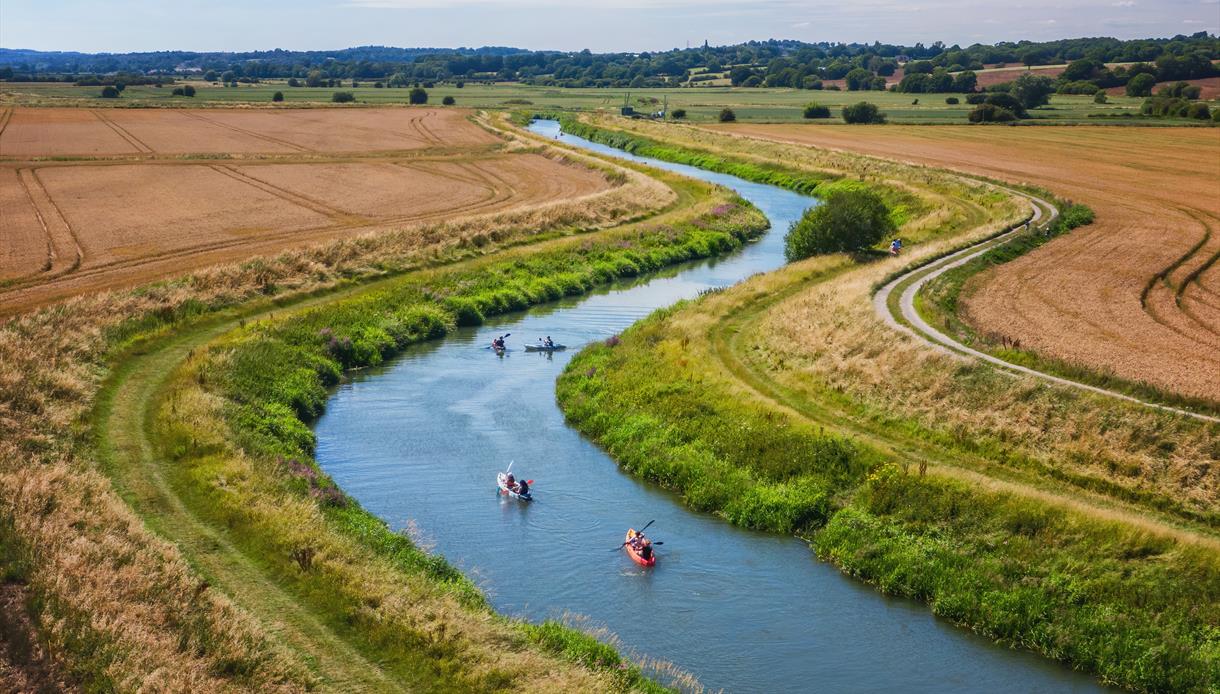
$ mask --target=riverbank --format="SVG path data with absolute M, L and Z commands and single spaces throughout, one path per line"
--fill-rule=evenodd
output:
M 526 627 L 498 618 L 469 597 L 444 563 L 417 552 L 406 538 L 377 535 L 378 525 L 350 525 L 380 543 L 382 554 L 367 548 L 355 554 L 372 576 L 391 577 L 397 589 L 365 598 L 345 614 L 313 612 L 296 579 L 280 580 L 272 570 L 286 559 L 303 572 L 328 557 L 304 552 L 285 558 L 246 552 L 251 537 L 217 525 L 176 492 L 182 468 L 158 453 L 167 431 L 158 415 L 165 404 L 171 422 L 179 402 L 164 403 L 166 379 L 208 341 L 244 324 L 376 288 L 378 279 L 512 249 L 519 253 L 582 236 L 590 240 L 606 229 L 634 220 L 686 215 L 699 196 L 679 200 L 671 187 L 637 171 L 509 133 L 510 147 L 537 148 L 605 173 L 616 186 L 609 191 L 554 205 L 351 239 L 208 271 L 129 292 L 83 297 L 56 307 L 12 318 L 0 328 L 4 436 L 0 445 L 0 561 L 6 581 L 19 586 L 39 644 L 74 684 L 121 689 L 157 684 L 170 689 L 247 688 L 283 692 L 322 687 L 425 687 L 433 690 L 510 687 L 651 688 L 633 669 L 622 669 L 613 652 L 581 634 L 554 626 Z M 435 598 L 437 610 L 407 641 L 381 631 L 391 642 L 378 644 L 352 627 L 379 602 L 402 606 L 414 588 L 422 610 Z M 478 648 L 462 650 L 463 662 L 446 660 L 444 651 L 477 636 Z M 385 661 L 369 656 L 383 646 L 398 653 Z M 290 523 L 274 529 L 288 536 L 301 529 Z M 222 487 L 239 479 L 208 478 Z M 517 654 L 521 662 L 497 666 Z
M 1060 436 L 1078 437 L 1081 425 L 1100 416 L 1129 437 L 1121 444 L 1109 436 L 1097 454 L 1134 458 L 1147 450 L 1138 432 L 1164 427 L 1167 418 L 1130 411 L 1129 407 L 1028 385 L 942 356 L 927 355 L 870 324 L 868 295 L 887 268 L 858 267 L 840 256 L 808 261 L 657 316 L 625 333 L 617 346 L 593 346 L 574 359 L 559 384 L 560 401 L 573 424 L 603 445 L 626 469 L 679 492 L 687 503 L 749 527 L 805 534 L 824 557 L 893 593 L 928 601 L 936 612 L 1009 644 L 1026 647 L 1099 673 L 1103 680 L 1142 690 L 1205 691 L 1215 683 L 1216 648 L 1207 631 L 1217 618 L 1199 605 L 1216 605 L 1216 547 L 1192 531 L 1178 532 L 1178 521 L 1056 482 L 1035 469 L 1046 461 L 1056 473 L 1067 468 Z M 767 149 L 767 144 L 714 138 L 670 128 L 676 142 L 697 141 L 743 155 L 749 148 Z M 972 418 L 1009 409 L 1009 422 L 975 439 Z M 1208 427 L 1170 419 L 1184 442 L 1206 444 Z M 1057 422 L 1036 436 L 1015 429 L 1045 409 Z M 800 150 L 794 149 L 768 159 L 801 162 Z M 948 237 L 978 234 L 961 226 Z M 936 400 L 924 409 L 920 389 Z M 657 134 L 659 127 L 629 126 Z M 958 416 L 968 406 L 976 416 Z

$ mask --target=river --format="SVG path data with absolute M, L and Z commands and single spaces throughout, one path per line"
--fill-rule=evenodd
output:
M 648 160 L 564 134 L 553 121 L 537 121 L 532 131 L 589 149 L 731 187 L 762 210 L 772 222 L 772 232 L 730 257 L 691 264 L 521 313 L 504 316 L 410 349 L 384 366 L 355 373 L 336 388 L 316 426 L 318 463 L 350 495 L 397 530 L 409 527 L 481 586 L 497 611 L 534 620 L 577 614 L 617 635 L 621 651 L 669 662 L 710 688 L 736 692 L 1100 692 L 1094 679 L 1030 653 L 1003 648 L 933 616 L 924 604 L 884 596 L 820 561 L 800 539 L 743 530 L 711 515 L 690 511 L 673 495 L 622 473 L 610 457 L 566 425 L 554 397 L 554 381 L 579 346 L 615 335 L 653 310 L 783 265 L 783 230 L 816 200 L 789 191 L 691 167 Z M 641 569 L 616 548 L 627 528 L 652 521 L 649 536 L 663 542 L 655 569 Z M 533 480 L 537 501 L 529 505 L 497 496 L 494 475 L 512 460 L 514 472 Z M 570 349 L 553 355 L 526 353 L 520 347 L 547 334 Z M 508 353 L 499 358 L 485 346 L 502 333 L 511 333 Z

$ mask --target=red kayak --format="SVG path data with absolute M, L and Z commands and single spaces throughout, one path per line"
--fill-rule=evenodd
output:
M 627 531 L 624 547 L 627 553 L 633 561 L 642 566 L 651 567 L 655 565 L 656 561 L 656 555 L 652 550 L 650 541 L 645 540 L 649 545 L 649 552 L 650 556 L 646 559 L 638 553 L 630 542 L 637 534 L 633 528 Z

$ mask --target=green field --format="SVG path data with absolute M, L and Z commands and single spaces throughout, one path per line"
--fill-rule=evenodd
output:
M 812 101 L 831 107 L 834 118 L 814 122 L 839 122 L 838 109 L 844 105 L 864 100 L 878 104 L 892 122 L 936 124 L 964 123 L 971 106 L 964 104 L 964 95 L 718 87 L 655 89 L 567 89 L 507 83 L 491 85 L 469 84 L 462 88 L 443 83 L 429 90 L 429 103 L 439 105 L 445 96 L 453 96 L 457 106 L 475 108 L 525 108 L 539 111 L 619 109 L 628 93 L 631 105 L 639 112 L 653 112 L 668 98 L 669 109 L 684 108 L 692 121 L 712 121 L 724 106 L 734 109 L 738 119 L 760 122 L 802 121 L 802 106 Z M 355 89 L 349 86 L 329 88 L 288 87 L 281 81 L 225 88 L 196 80 L 196 97 L 172 97 L 172 87 L 129 86 L 119 99 L 100 99 L 101 87 L 81 87 L 60 83 L 8 83 L 0 86 L 0 102 L 36 105 L 80 105 L 82 100 L 102 105 L 174 106 L 232 104 L 270 104 L 274 92 L 283 91 L 286 105 L 329 103 L 335 91 L 353 91 L 358 104 L 406 104 L 409 88 L 375 88 L 370 81 Z M 1138 115 L 1142 98 L 1112 97 L 1109 104 L 1094 104 L 1090 96 L 1054 95 L 1049 106 L 1034 110 L 1034 120 L 1058 123 L 1107 123 L 1105 116 Z M 963 103 L 947 106 L 945 98 L 956 95 Z M 1175 122 L 1156 119 L 1157 125 Z

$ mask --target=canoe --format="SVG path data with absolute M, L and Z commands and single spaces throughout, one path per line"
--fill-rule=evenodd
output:
M 561 351 L 566 349 L 566 345 L 557 344 L 549 347 L 544 345 L 525 345 L 524 349 L 528 352 L 548 352 Z
M 656 562 L 656 555 L 654 548 L 651 558 L 645 559 L 636 552 L 629 541 L 636 535 L 635 529 L 629 529 L 626 534 L 624 547 L 627 553 L 632 560 L 641 566 L 650 567 L 654 566 Z
M 532 492 L 527 492 L 523 495 L 518 493 L 509 487 L 507 481 L 507 474 L 501 471 L 497 476 L 497 486 L 500 494 L 501 494 L 524 501 L 532 501 Z

